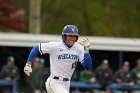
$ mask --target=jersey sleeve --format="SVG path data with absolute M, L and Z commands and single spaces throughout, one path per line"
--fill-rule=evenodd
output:
M 84 49 L 80 44 L 79 49 L 79 62 L 83 63 L 84 61 Z
M 52 53 L 55 48 L 56 45 L 55 42 L 49 42 L 47 43 L 40 43 L 39 46 L 39 51 L 41 54 L 50 53 L 48 54 Z

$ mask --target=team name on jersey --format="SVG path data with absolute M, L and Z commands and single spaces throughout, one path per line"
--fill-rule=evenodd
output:
M 67 59 L 69 59 L 78 60 L 79 56 L 78 55 L 70 54 L 61 54 L 63 55 L 58 55 L 58 60 Z

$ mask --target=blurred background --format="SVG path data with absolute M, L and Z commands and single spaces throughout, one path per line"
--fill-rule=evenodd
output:
M 42 55 L 38 55 L 35 61 L 34 68 L 35 72 L 39 72 L 33 74 L 32 77 L 26 77 L 23 71 L 24 66 L 28 57 L 28 55 L 33 46 L 41 42 L 57 41 L 61 40 L 61 36 L 62 30 L 65 25 L 72 24 L 77 26 L 79 30 L 80 37 L 78 41 L 79 43 L 83 37 L 88 37 L 91 42 L 90 53 L 93 59 L 93 71 L 83 71 L 83 68 L 79 63 L 74 74 L 72 78 L 73 83 L 71 85 L 71 93 L 98 93 L 102 92 L 111 93 L 118 93 L 118 91 L 113 91 L 113 88 L 108 85 L 113 84 L 121 84 L 114 88 L 117 88 L 123 85 L 123 89 L 119 88 L 119 92 L 128 92 L 130 93 L 135 92 L 139 93 L 140 87 L 140 68 L 139 64 L 140 54 L 140 0 L 64 0 L 4 0 L 0 0 L 0 79 L 0 90 L 3 93 L 15 93 L 15 91 L 19 93 L 45 93 L 44 83 L 46 79 L 49 75 L 49 54 Z M 99 79 L 99 77 L 107 78 L 105 80 Z M 84 84 L 88 84 L 84 86 L 78 86 Z M 129 86 L 133 86 L 131 90 Z M 41 80 L 38 83 L 37 80 Z M 11 86 L 17 86 L 15 88 Z M 88 87 L 90 84 L 91 88 Z M 80 84 L 77 86 L 75 85 Z M 98 83 L 100 86 L 99 88 Z
M 139 25 L 140 19 L 140 6 L 139 8 L 140 1 L 138 0 L 86 0 L 69 0 L 65 1 L 61 0 L 13 0 L 0 0 L 1 2 L 0 8 L 1 12 L 0 14 L 1 18 L 0 24 L 2 33 L 3 32 L 9 32 L 13 29 L 13 32 L 33 33 L 52 34 L 60 34 L 61 31 L 63 26 L 67 24 L 75 24 L 79 29 L 80 35 L 99 36 L 103 36 L 124 37 L 139 37 L 140 35 L 139 31 L 140 27 Z M 6 20 L 3 19 L 7 17 L 7 20 L 12 20 L 8 17 L 12 17 L 11 16 L 18 19 L 18 18 L 22 20 L 22 22 L 17 23 L 17 20 L 13 20 L 13 22 L 6 24 Z M 34 31 L 30 31 L 29 26 L 31 25 L 36 28 L 35 24 L 39 23 L 38 22 L 40 23 L 39 27 L 40 31 L 36 32 Z M 28 22 L 31 21 L 31 23 Z

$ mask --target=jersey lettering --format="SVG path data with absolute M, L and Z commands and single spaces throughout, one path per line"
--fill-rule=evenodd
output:
M 77 59 L 79 58 L 78 55 L 68 54 L 61 54 L 63 55 L 58 55 L 58 60 L 67 59 L 79 60 Z

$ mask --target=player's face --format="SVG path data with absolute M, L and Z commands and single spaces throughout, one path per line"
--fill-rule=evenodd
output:
M 70 46 L 74 46 L 73 45 L 76 41 L 76 36 L 74 35 L 66 35 L 65 43 Z
M 10 67 L 14 66 L 14 62 L 9 61 L 8 60 L 7 65 Z
M 123 69 L 125 72 L 129 72 L 129 65 L 125 65 L 124 67 L 123 65 Z
M 107 70 L 109 67 L 109 65 L 107 64 L 102 64 L 102 66 L 103 70 Z

